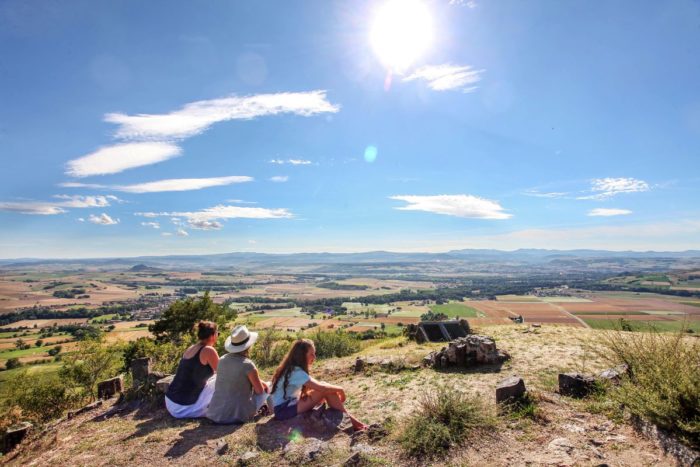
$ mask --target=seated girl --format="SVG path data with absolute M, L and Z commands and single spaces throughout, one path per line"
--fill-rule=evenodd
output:
M 208 321 L 200 321 L 197 326 L 198 343 L 191 346 L 186 350 L 178 366 L 175 376 L 166 393 L 165 400 L 167 410 L 174 418 L 196 418 L 205 416 L 207 407 L 213 395 L 216 377 L 214 376 L 219 362 L 219 355 L 213 346 L 216 342 L 218 335 L 216 323 Z
M 265 382 L 261 381 L 256 366 L 249 358 L 249 352 L 259 336 L 257 332 L 249 332 L 245 325 L 235 326 L 225 343 L 225 348 L 229 353 L 222 357 L 219 363 L 216 380 L 214 394 L 207 412 L 207 417 L 213 421 L 220 424 L 243 423 L 251 420 L 263 407 L 267 408 L 266 404 L 269 394 L 269 387 Z
M 301 339 L 296 341 L 274 374 L 270 399 L 274 408 L 274 417 L 278 420 L 285 420 L 310 410 L 322 403 L 326 403 L 332 408 L 346 413 L 349 417 L 355 430 L 365 430 L 367 426 L 348 413 L 344 406 L 346 396 L 342 387 L 318 381 L 309 375 L 309 370 L 316 358 L 316 353 L 313 341 L 306 339 Z

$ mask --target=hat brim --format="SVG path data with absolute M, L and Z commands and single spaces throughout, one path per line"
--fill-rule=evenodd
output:
M 258 333 L 250 331 L 248 340 L 245 344 L 237 345 L 232 344 L 231 340 L 231 336 L 228 336 L 225 342 L 224 346 L 226 351 L 230 353 L 238 353 L 243 351 L 253 346 L 256 341 L 257 341 L 258 337 Z

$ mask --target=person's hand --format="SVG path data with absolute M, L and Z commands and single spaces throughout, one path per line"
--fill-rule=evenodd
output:
M 342 389 L 338 391 L 338 393 L 341 403 L 344 403 L 346 400 L 346 395 L 344 390 Z

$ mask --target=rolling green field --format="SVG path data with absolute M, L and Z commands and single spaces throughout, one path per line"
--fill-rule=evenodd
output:
M 458 302 L 451 302 L 451 303 L 440 305 L 431 305 L 430 307 L 433 312 L 438 313 L 443 313 L 451 318 L 460 317 L 477 317 L 484 316 L 479 311 L 471 307 L 466 304 Z
M 656 330 L 660 332 L 675 332 L 686 329 L 691 330 L 695 333 L 700 332 L 700 321 L 644 321 L 638 320 L 631 321 L 626 321 L 631 327 L 633 331 L 643 331 Z M 609 330 L 619 330 L 619 320 L 593 319 L 584 319 L 585 322 L 594 329 Z
M 32 346 L 31 348 L 22 350 L 17 349 L 9 350 L 4 351 L 0 352 L 0 362 L 11 358 L 17 358 L 24 357 L 41 355 L 45 356 L 47 352 L 52 346 L 46 346 L 38 347 Z

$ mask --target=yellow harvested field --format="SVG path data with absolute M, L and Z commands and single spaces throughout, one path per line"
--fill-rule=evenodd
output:
M 55 318 L 53 319 L 22 320 L 3 326 L 1 326 L 0 329 L 15 328 L 21 327 L 34 328 L 35 324 L 37 328 L 53 326 L 55 323 L 56 325 L 79 324 L 85 323 L 89 320 L 86 318 Z

